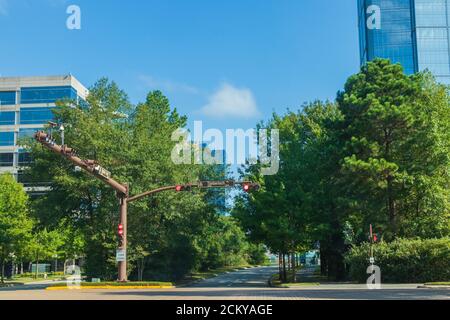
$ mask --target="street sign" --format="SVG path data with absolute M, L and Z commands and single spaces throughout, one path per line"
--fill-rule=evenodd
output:
M 111 178 L 111 172 L 110 172 L 104 168 L 98 165 L 94 167 L 94 173 L 95 173 L 100 176 L 104 178 L 109 179 Z
M 374 257 L 370 257 L 369 261 L 372 265 L 373 263 L 374 265 L 375 261 Z
M 126 251 L 122 249 L 118 249 L 116 252 L 116 262 L 122 262 L 126 261 Z

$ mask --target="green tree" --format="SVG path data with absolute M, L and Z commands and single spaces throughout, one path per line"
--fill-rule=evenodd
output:
M 275 115 L 266 127 L 280 129 L 280 172 L 277 176 L 260 177 L 258 166 L 248 166 L 242 174 L 261 183 L 262 192 L 241 197 L 236 203 L 234 213 L 254 241 L 264 243 L 274 252 L 292 252 L 320 240 L 322 273 L 333 279 L 343 279 L 346 275 L 345 255 L 351 246 L 367 240 L 369 224 L 373 224 L 385 240 L 393 240 L 396 236 L 429 238 L 447 236 L 450 231 L 449 189 L 450 156 L 450 112 L 448 87 L 438 84 L 427 72 L 411 76 L 405 75 L 400 65 L 394 65 L 385 60 L 376 60 L 363 67 L 359 73 L 349 78 L 343 91 L 339 93 L 335 104 L 316 102 L 305 105 L 297 112 L 288 111 L 284 116 Z
M 430 237 L 448 235 L 449 203 L 449 181 L 450 109 L 447 87 L 437 84 L 429 74 L 405 75 L 400 65 L 391 64 L 386 60 L 377 60 L 362 68 L 361 72 L 349 78 L 343 91 L 338 96 L 339 108 L 344 116 L 342 124 L 343 137 L 346 141 L 342 168 L 345 185 L 346 210 L 360 232 L 372 223 L 382 230 L 385 238 L 391 240 L 398 236 L 417 236 Z
M 203 177 L 219 176 L 212 166 L 175 165 L 170 158 L 176 142 L 171 140 L 172 132 L 186 125 L 186 118 L 171 107 L 168 99 L 159 91 L 150 92 L 145 101 L 134 107 L 129 103 L 126 94 L 113 83 L 102 78 L 91 90 L 87 102 L 90 107 L 63 102 L 55 113 L 57 121 L 65 124 L 65 142 L 76 149 L 81 158 L 96 160 L 109 170 L 114 178 L 130 185 L 130 194 L 136 194 L 167 185 L 196 181 Z M 129 271 L 132 278 L 154 278 L 158 280 L 178 278 L 202 266 L 201 258 L 207 250 L 206 244 L 199 240 L 217 227 L 217 213 L 208 194 L 197 190 L 190 193 L 166 192 L 129 204 L 128 232 L 130 264 Z M 117 245 L 118 203 L 114 192 L 100 181 L 76 170 L 68 161 L 30 142 L 32 155 L 35 160 L 29 170 L 30 178 L 35 181 L 50 181 L 53 190 L 34 202 L 34 212 L 42 227 L 55 231 L 63 220 L 70 230 L 81 230 L 84 243 L 85 269 L 87 276 L 114 279 L 116 272 L 114 257 Z M 59 139 L 58 133 L 54 131 L 54 136 Z
M 10 174 L 1 174 L 0 177 L 0 262 L 1 282 L 4 283 L 4 273 L 5 263 L 11 260 L 14 255 L 21 256 L 28 240 L 33 226 L 33 222 L 29 215 L 28 206 L 28 197 L 24 190 L 22 185 L 18 184 Z
M 61 234 L 57 230 L 51 231 L 46 230 L 48 229 L 44 229 L 33 232 L 33 237 L 29 240 L 27 248 L 29 256 L 36 264 L 35 273 L 35 277 L 37 280 L 39 273 L 39 269 L 38 267 L 40 262 L 48 260 L 58 253 L 59 248 L 63 245 L 63 240 Z

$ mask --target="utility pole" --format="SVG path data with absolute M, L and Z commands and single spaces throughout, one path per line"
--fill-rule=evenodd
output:
M 37 141 L 49 150 L 66 158 L 74 164 L 111 187 L 115 190 L 119 203 L 120 208 L 119 213 L 120 217 L 119 228 L 119 235 L 120 239 L 119 250 L 124 254 L 124 258 L 118 261 L 118 282 L 127 282 L 127 220 L 128 204 L 158 193 L 166 191 L 190 191 L 194 188 L 204 189 L 213 188 L 224 188 L 233 187 L 240 185 L 246 193 L 255 190 L 259 190 L 259 185 L 250 181 L 240 182 L 236 182 L 232 180 L 222 181 L 200 181 L 196 183 L 192 183 L 181 185 L 167 186 L 148 191 L 141 194 L 130 197 L 128 185 L 120 183 L 111 178 L 111 173 L 99 165 L 97 161 L 93 160 L 83 160 L 78 157 L 75 150 L 65 145 L 60 145 L 56 144 L 54 138 L 50 135 L 42 131 L 38 131 L 34 136 Z

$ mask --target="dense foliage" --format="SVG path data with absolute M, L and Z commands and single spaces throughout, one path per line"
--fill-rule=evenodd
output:
M 450 232 L 450 111 L 448 87 L 438 84 L 427 72 L 410 76 L 404 74 L 401 66 L 385 60 L 377 60 L 364 66 L 359 73 L 349 78 L 343 91 L 339 92 L 335 103 L 318 101 L 304 106 L 297 112 L 289 111 L 284 115 L 275 115 L 266 126 L 280 129 L 280 172 L 274 176 L 260 176 L 259 166 L 247 166 L 243 172 L 244 176 L 260 181 L 262 188 L 261 192 L 239 198 L 233 213 L 255 241 L 266 244 L 270 249 L 283 255 L 312 247 L 319 240 L 320 246 L 322 273 L 334 279 L 344 279 L 347 272 L 344 257 L 351 246 L 367 241 L 369 225 L 373 225 L 380 237 L 389 242 L 399 237 L 415 237 L 428 238 L 449 236 Z
M 31 238 L 31 230 L 33 226 L 33 222 L 28 213 L 28 197 L 22 186 L 15 181 L 12 175 L 8 174 L 1 174 L 0 177 L 0 264 L 1 282 L 4 282 L 5 267 L 5 263 L 14 259 L 20 255 L 26 255 L 29 251 L 27 247 Z
M 91 89 L 87 102 L 88 107 L 67 102 L 62 103 L 56 112 L 56 121 L 65 124 L 65 142 L 76 149 L 81 158 L 95 160 L 110 171 L 115 179 L 130 186 L 130 194 L 137 194 L 163 186 L 197 181 L 201 178 L 224 180 L 227 170 L 211 166 L 175 165 L 170 158 L 175 142 L 171 140 L 172 132 L 186 125 L 186 118 L 170 107 L 168 99 L 159 91 L 149 93 L 145 102 L 132 107 L 125 93 L 114 84 L 102 79 Z M 177 279 L 194 270 L 245 263 L 251 255 L 247 253 L 248 243 L 243 232 L 232 218 L 221 216 L 212 201 L 218 194 L 193 191 L 189 193 L 166 192 L 130 204 L 128 218 L 128 248 L 129 268 L 132 279 L 167 280 Z M 55 231 L 62 225 L 67 229 L 77 230 L 82 240 L 77 242 L 73 233 L 73 243 L 82 244 L 77 257 L 83 257 L 86 276 L 115 280 L 116 274 L 115 251 L 117 247 L 118 201 L 113 190 L 84 172 L 77 171 L 69 161 L 44 149 L 38 144 L 30 142 L 34 161 L 28 171 L 31 181 L 51 181 L 52 191 L 33 201 L 33 210 L 40 227 Z M 52 132 L 59 142 L 59 132 Z
M 374 245 L 374 254 L 376 257 L 376 264 L 381 268 L 382 283 L 421 283 L 443 281 L 450 279 L 450 238 L 443 238 L 439 239 L 397 239 L 390 243 L 382 242 Z M 368 266 L 368 253 L 370 249 L 370 244 L 366 243 L 360 246 L 352 248 L 346 257 L 346 261 L 350 267 L 350 275 L 353 280 L 365 282 L 367 278 L 366 270 Z
M 223 197 L 223 191 L 178 193 L 167 192 L 130 204 L 128 222 L 130 279 L 170 281 L 195 271 L 225 266 L 264 262 L 266 249 L 279 254 L 284 266 L 280 277 L 286 279 L 286 260 L 296 267 L 292 254 L 319 247 L 322 273 L 332 279 L 344 279 L 348 274 L 359 280 L 363 264 L 367 264 L 366 245 L 370 223 L 382 241 L 374 254 L 382 266 L 385 281 L 419 281 L 448 280 L 442 271 L 448 261 L 450 227 L 450 111 L 448 87 L 437 83 L 429 73 L 406 76 L 400 66 L 385 60 L 375 60 L 350 77 L 335 102 L 316 101 L 282 115 L 274 114 L 270 120 L 257 126 L 279 130 L 281 142 L 279 148 L 280 171 L 274 176 L 262 176 L 259 164 L 242 167 L 242 177 L 260 183 L 261 191 L 240 194 L 235 200 L 232 216 L 223 215 L 224 209 L 218 206 L 218 197 Z M 84 261 L 83 269 L 88 277 L 116 280 L 115 251 L 117 247 L 118 201 L 114 192 L 100 181 L 78 170 L 64 158 L 49 152 L 33 141 L 28 141 L 33 162 L 26 175 L 30 182 L 49 182 L 52 191 L 29 202 L 21 187 L 8 175 L 0 176 L 0 264 L 48 261 L 53 258 Z M 202 180 L 223 180 L 227 177 L 226 166 L 175 165 L 170 159 L 175 142 L 170 139 L 176 129 L 185 127 L 187 119 L 170 106 L 168 99 L 159 91 L 150 92 L 144 102 L 134 106 L 115 84 L 103 78 L 91 90 L 86 104 L 77 105 L 72 101 L 61 102 L 56 111 L 56 120 L 65 126 L 65 142 L 77 150 L 81 158 L 95 160 L 111 171 L 114 178 L 129 185 L 132 195 L 162 186 Z M 436 279 L 417 262 L 408 262 L 417 257 L 436 271 Z M 59 132 L 52 132 L 59 142 Z M 415 271 L 423 272 L 422 278 Z

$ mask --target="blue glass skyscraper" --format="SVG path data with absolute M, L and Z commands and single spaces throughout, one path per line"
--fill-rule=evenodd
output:
M 450 0 L 358 0 L 358 9 L 361 65 L 378 57 L 390 59 L 393 63 L 401 63 L 406 73 L 410 74 L 427 69 L 433 73 L 439 81 L 450 85 Z M 379 8 L 379 23 L 378 28 L 372 28 L 369 22 L 374 15 L 376 8 Z

